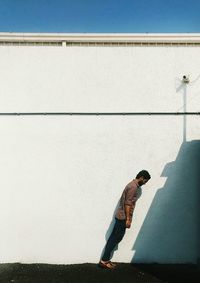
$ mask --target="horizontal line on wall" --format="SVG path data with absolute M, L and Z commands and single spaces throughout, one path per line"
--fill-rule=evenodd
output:
M 55 41 L 49 42 L 44 42 L 40 41 L 36 42 L 30 41 L 0 41 L 0 46 L 62 46 L 63 43 L 61 42 L 53 42 Z
M 144 46 L 149 47 L 153 46 L 154 47 L 162 47 L 179 46 L 192 46 L 192 47 L 196 46 L 200 46 L 200 42 L 120 42 L 108 42 L 110 41 L 104 42 L 94 42 L 87 42 L 79 41 L 81 42 L 76 41 L 70 42 L 70 41 L 65 43 L 67 47 L 74 46 L 86 46 L 90 47 L 95 46 L 107 47 L 105 46 L 112 47 L 126 47 L 133 46 L 133 47 L 137 46 L 142 47 Z
M 152 116 L 159 115 L 165 116 L 174 115 L 179 115 L 177 116 L 184 115 L 200 115 L 200 112 L 17 112 L 7 112 L 3 113 L 0 113 L 0 116 L 62 116 L 60 115 L 67 116 L 137 116 L 148 115 Z
M 12 41 L 0 40 L 0 46 L 32 46 L 39 47 L 43 46 L 45 47 L 52 46 L 65 47 L 97 47 L 131 47 L 129 46 L 136 47 L 171 47 L 169 46 L 176 47 L 189 47 L 187 46 L 193 47 L 197 46 L 198 47 L 200 46 L 200 42 L 168 42 L 142 41 L 144 42 L 138 41 L 134 41 L 136 42 L 130 41 L 22 41 Z

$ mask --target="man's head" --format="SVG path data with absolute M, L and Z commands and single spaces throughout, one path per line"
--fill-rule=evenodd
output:
M 138 185 L 141 186 L 146 184 L 149 180 L 150 178 L 151 180 L 151 177 L 148 171 L 144 170 L 140 171 L 137 175 L 136 178 L 138 182 Z

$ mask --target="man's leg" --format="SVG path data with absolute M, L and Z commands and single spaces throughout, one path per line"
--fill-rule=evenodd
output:
M 101 260 L 105 262 L 110 260 L 111 256 L 111 254 L 116 245 L 121 241 L 125 233 L 126 229 L 126 221 L 124 220 L 118 220 L 117 218 L 112 232 L 109 238 L 105 247 L 104 253 Z

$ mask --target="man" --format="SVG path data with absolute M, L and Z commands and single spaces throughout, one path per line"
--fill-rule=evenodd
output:
M 113 251 L 115 247 L 123 238 L 125 234 L 126 228 L 130 228 L 131 226 L 133 213 L 137 199 L 137 192 L 138 188 L 147 183 L 151 177 L 147 170 L 142 170 L 137 174 L 136 178 L 129 183 L 125 188 L 120 199 L 120 201 L 119 206 L 115 215 L 115 224 L 112 232 L 109 238 L 105 247 L 103 256 L 99 263 L 99 266 L 103 268 L 110 269 L 114 269 L 116 265 L 110 261 L 112 251 Z

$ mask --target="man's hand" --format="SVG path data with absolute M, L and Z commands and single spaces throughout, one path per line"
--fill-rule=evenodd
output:
M 131 226 L 132 219 L 132 215 L 133 209 L 134 207 L 129 205 L 125 205 L 125 209 L 126 221 L 126 228 L 130 228 Z
M 126 228 L 130 228 L 131 226 L 131 220 L 127 219 L 126 222 Z

